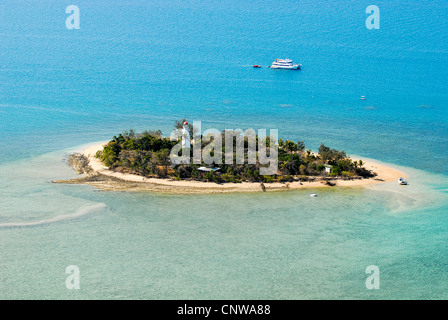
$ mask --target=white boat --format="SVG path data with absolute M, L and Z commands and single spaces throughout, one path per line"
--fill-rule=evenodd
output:
M 407 181 L 405 180 L 401 177 L 398 179 L 398 183 L 401 185 L 407 185 Z
M 276 59 L 272 64 L 270 67 L 272 69 L 284 69 L 295 70 L 300 69 L 301 65 L 299 64 L 295 64 L 289 59 Z
M 317 197 L 317 194 L 312 194 L 309 196 L 313 197 Z
M 361 99 L 362 100 L 366 100 L 366 97 L 365 96 L 361 96 L 360 100 Z

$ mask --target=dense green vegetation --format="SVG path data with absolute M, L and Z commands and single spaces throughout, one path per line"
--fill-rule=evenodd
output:
M 224 157 L 225 144 L 223 135 L 222 147 L 223 151 L 222 164 L 211 164 L 221 169 L 218 171 L 204 172 L 197 169 L 206 164 L 183 164 L 172 167 L 170 160 L 170 151 L 178 142 L 162 136 L 161 131 L 148 131 L 138 134 L 131 130 L 115 136 L 96 156 L 107 166 L 114 171 L 132 173 L 150 177 L 169 177 L 177 179 L 190 179 L 206 181 L 225 182 L 257 181 L 261 182 L 288 181 L 305 181 L 320 178 L 329 178 L 336 177 L 348 179 L 372 177 L 373 173 L 365 169 L 362 161 L 354 161 L 347 156 L 345 152 L 331 149 L 322 143 L 317 154 L 305 149 L 304 141 L 279 140 L 278 157 L 278 173 L 270 176 L 259 175 L 261 163 L 247 164 L 248 137 L 244 137 L 245 164 L 226 164 Z M 213 142 L 205 142 L 201 139 L 201 149 Z M 175 128 L 181 127 L 181 121 L 176 121 Z M 190 156 L 193 157 L 193 150 L 190 150 Z M 234 156 L 237 148 L 234 144 Z M 330 172 L 326 172 L 325 168 L 329 168 Z M 269 138 L 266 143 L 269 147 Z

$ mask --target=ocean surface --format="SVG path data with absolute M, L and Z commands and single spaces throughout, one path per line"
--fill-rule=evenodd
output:
M 2 0 L 0 10 L 0 299 L 448 299 L 448 68 L 448 2 L 440 0 L 418 1 L 378 1 L 264 0 L 84 1 L 30 1 Z M 51 184 L 52 180 L 76 177 L 65 161 L 70 153 L 129 129 L 160 129 L 169 136 L 175 120 L 202 121 L 202 129 L 278 129 L 280 137 L 304 141 L 307 147 L 316 151 L 320 143 L 368 158 L 377 159 L 407 172 L 409 185 L 403 188 L 394 183 L 367 189 L 360 188 L 298 191 L 275 193 L 182 196 L 150 193 L 98 192 L 89 186 Z M 272 70 L 266 67 L 276 58 L 290 58 L 304 66 L 301 71 Z M 367 30 L 365 10 L 371 3 L 380 7 L 380 30 Z M 67 30 L 65 8 L 74 3 L 80 8 L 80 30 Z M 380 290 L 366 289 L 366 266 L 377 265 L 380 271 Z M 66 268 L 75 264 L 80 270 L 80 290 L 66 289 Z

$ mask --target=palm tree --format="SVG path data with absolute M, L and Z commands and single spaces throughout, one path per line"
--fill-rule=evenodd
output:
M 359 167 L 361 168 L 365 163 L 361 160 L 359 160 L 358 163 Z

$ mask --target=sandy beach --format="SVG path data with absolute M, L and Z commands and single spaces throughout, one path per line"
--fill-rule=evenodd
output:
M 121 173 L 110 170 L 101 163 L 95 156 L 97 151 L 101 150 L 106 142 L 98 144 L 92 145 L 81 152 L 88 158 L 89 164 L 93 170 L 93 173 L 82 177 L 68 180 L 62 180 L 54 181 L 55 183 L 78 184 L 89 184 L 100 190 L 107 191 L 153 191 L 169 193 L 215 193 L 238 192 L 263 192 L 262 185 L 258 182 L 226 183 L 221 184 L 209 182 L 155 178 L 148 178 L 133 174 Z M 280 183 L 282 182 L 264 183 L 265 191 L 274 191 L 319 188 L 344 187 L 370 187 L 377 184 L 396 181 L 400 177 L 406 178 L 406 174 L 403 172 L 368 159 L 363 167 L 376 173 L 377 177 L 366 179 L 341 180 L 331 180 L 336 186 L 329 186 L 322 181 L 299 182 L 299 181 Z

